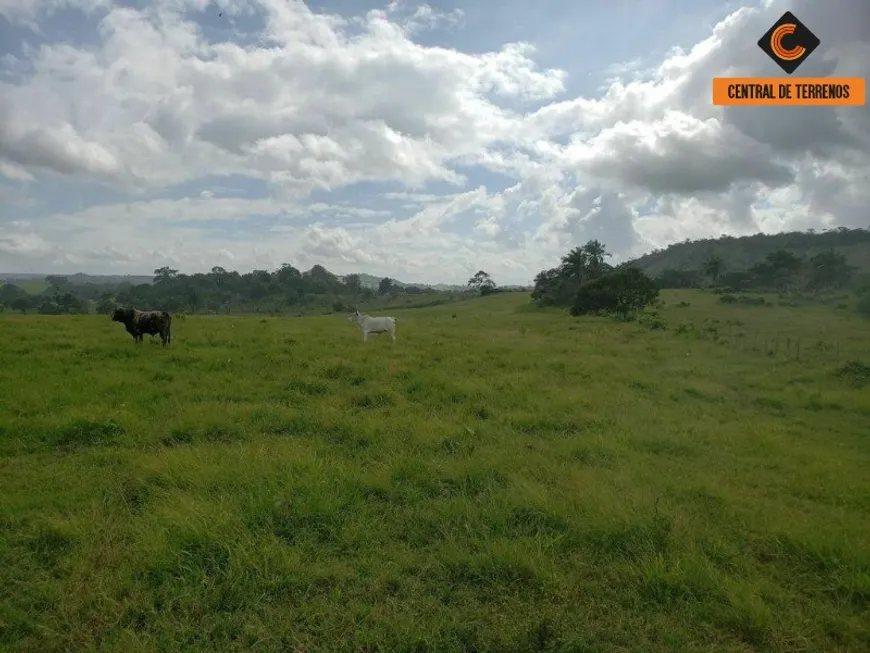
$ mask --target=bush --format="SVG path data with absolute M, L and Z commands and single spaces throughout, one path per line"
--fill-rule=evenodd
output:
M 658 299 L 659 290 L 655 282 L 638 268 L 626 265 L 616 268 L 597 279 L 580 287 L 575 296 L 571 311 L 574 316 L 599 313 L 613 313 L 625 320 L 630 315 L 652 304 Z
M 726 304 L 732 304 L 739 303 L 754 306 L 768 306 L 773 305 L 766 301 L 764 297 L 758 297 L 745 295 L 736 296 L 730 293 L 721 295 L 719 299 L 720 302 Z
M 836 375 L 847 382 L 854 387 L 863 387 L 870 383 L 870 366 L 860 361 L 855 360 L 845 363 L 836 373 Z
M 604 283 L 603 280 L 597 280 L 579 288 L 575 295 L 575 298 L 570 310 L 571 314 L 575 316 L 587 314 L 605 313 L 609 311 L 614 311 L 617 304 L 616 294 L 613 289 L 609 285 Z
M 643 314 L 638 320 L 639 324 L 644 326 L 651 330 L 666 330 L 667 328 L 666 322 L 661 318 L 658 312 L 653 311 L 653 312 Z

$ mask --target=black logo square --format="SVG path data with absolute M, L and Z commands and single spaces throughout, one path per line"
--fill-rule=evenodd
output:
M 820 45 L 820 41 L 792 12 L 786 11 L 783 15 L 761 38 L 758 42 L 758 46 L 776 63 L 788 74 L 792 74 L 812 53 Z

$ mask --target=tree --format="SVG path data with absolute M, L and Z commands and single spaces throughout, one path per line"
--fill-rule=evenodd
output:
M 488 273 L 482 270 L 480 270 L 468 280 L 467 285 L 471 290 L 479 293 L 482 295 L 491 294 L 496 288 L 495 284 Z
M 343 291 L 343 285 L 336 276 L 320 265 L 315 265 L 302 275 L 304 285 L 306 292 L 323 295 L 333 293 L 337 294 Z
M 355 295 L 360 293 L 362 288 L 361 281 L 359 274 L 351 274 L 344 277 L 344 285 L 347 291 Z
M 752 268 L 756 275 L 757 279 L 763 286 L 772 287 L 780 291 L 785 290 L 794 285 L 804 265 L 804 260 L 788 250 L 781 249 L 767 255 L 764 261 Z
M 66 276 L 50 275 L 45 278 L 51 291 L 56 294 L 65 291 L 71 285 Z
M 256 300 L 261 300 L 267 297 L 273 292 L 272 275 L 266 270 L 254 270 L 250 273 L 243 276 L 247 280 L 248 291 L 251 297 Z
M 395 288 L 394 281 L 388 277 L 384 277 L 380 282 L 378 288 L 378 295 L 385 295 L 391 293 Z
M 701 275 L 698 270 L 665 269 L 659 276 L 656 281 L 659 288 L 667 289 L 694 288 L 698 286 Z
M 656 301 L 659 291 L 654 281 L 639 269 L 630 265 L 623 265 L 605 273 L 601 277 L 581 286 L 576 295 L 570 313 L 575 316 L 593 313 L 612 313 L 624 319 L 634 312 L 642 309 Z
M 154 270 L 154 284 L 164 284 L 178 277 L 178 270 L 165 266 Z
M 0 285 L 0 306 L 7 306 L 11 308 L 14 308 L 13 304 L 16 300 L 28 297 L 28 293 L 22 288 L 16 285 L 7 283 Z
M 560 267 L 543 271 L 536 276 L 534 288 L 532 292 L 532 299 L 538 306 L 571 306 L 576 293 L 583 284 L 598 278 L 613 268 L 603 260 L 609 256 L 603 244 L 596 240 L 591 240 L 581 247 L 577 247 L 561 258 Z
M 605 263 L 604 258 L 612 255 L 607 252 L 605 246 L 599 241 L 594 239 L 587 242 L 583 247 L 587 260 L 587 275 L 592 278 L 597 278 L 607 271 L 611 267 Z
M 705 275 L 710 278 L 714 285 L 716 283 L 722 270 L 723 264 L 723 260 L 718 255 L 711 255 L 703 262 L 703 270 Z
M 590 240 L 585 245 L 573 249 L 561 259 L 561 277 L 573 281 L 578 287 L 587 279 L 594 279 L 600 277 L 610 266 L 605 263 L 605 257 L 611 256 L 606 250 L 605 246 L 599 240 Z
M 849 265 L 846 256 L 840 252 L 831 249 L 825 252 L 818 253 L 809 260 L 810 274 L 809 285 L 816 290 L 842 288 L 851 281 L 855 268 Z
M 30 296 L 24 295 L 26 296 L 17 297 L 11 301 L 10 306 L 13 309 L 18 311 L 23 314 L 35 306 L 35 298 Z
M 56 315 L 67 314 L 84 314 L 88 313 L 88 307 L 86 303 L 71 292 L 60 292 L 48 295 L 43 293 L 41 302 L 38 307 L 38 312 L 42 314 Z
M 95 309 L 98 314 L 110 314 L 116 306 L 115 298 L 109 293 L 107 293 L 101 296 L 96 305 Z
M 209 299 L 208 304 L 216 310 L 223 308 L 229 312 L 232 299 L 232 294 L 233 276 L 224 268 L 220 266 L 214 266 L 211 270 L 209 274 L 205 275 L 212 287 L 209 294 L 214 296 Z
M 542 271 L 535 277 L 534 286 L 531 295 L 532 301 L 539 306 L 545 307 L 550 306 L 565 305 L 565 299 L 563 289 L 565 285 L 560 268 L 555 268 Z
M 587 269 L 588 257 L 584 247 L 577 247 L 561 258 L 561 272 L 567 278 L 575 281 L 579 285 L 582 281 Z

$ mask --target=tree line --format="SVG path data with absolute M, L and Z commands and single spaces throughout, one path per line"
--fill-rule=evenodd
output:
M 744 269 L 727 269 L 722 258 L 717 255 L 709 255 L 698 269 L 665 269 L 656 279 L 657 287 L 674 289 L 712 287 L 721 292 L 769 292 L 799 294 L 807 293 L 817 295 L 839 291 L 853 292 L 858 297 L 857 311 L 870 317 L 870 274 L 862 273 L 858 266 L 851 265 L 843 252 L 831 248 L 811 256 L 796 254 L 788 250 L 782 249 L 769 253 L 764 259 Z
M 847 258 L 843 253 L 832 248 L 809 257 L 798 255 L 788 250 L 782 249 L 770 253 L 762 260 L 744 269 L 728 269 L 720 255 L 709 255 L 697 269 L 666 269 L 655 279 L 660 288 L 699 288 L 708 285 L 716 286 L 732 292 L 747 291 L 788 292 L 826 292 L 846 289 L 853 285 L 858 268 L 849 264 Z
M 174 313 L 254 313 L 283 314 L 314 310 L 322 312 L 346 311 L 367 303 L 387 302 L 403 297 L 449 294 L 430 287 L 399 284 L 390 277 L 381 279 L 377 288 L 364 287 L 357 273 L 339 277 L 318 264 L 303 272 L 288 263 L 273 271 L 259 269 L 245 274 L 215 266 L 207 273 L 184 274 L 170 267 L 154 269 L 153 283 L 131 284 L 72 284 L 66 276 L 54 275 L 45 277 L 46 287 L 40 294 L 32 293 L 11 282 L 0 286 L 0 310 L 46 314 L 67 314 L 108 313 L 118 306 L 165 310 Z M 480 271 L 468 280 L 467 291 L 479 294 L 489 294 L 499 290 L 488 273 Z
M 153 283 L 75 284 L 62 275 L 47 276 L 45 290 L 33 294 L 12 283 L 0 285 L 0 310 L 54 314 L 108 313 L 116 306 L 162 309 L 174 313 L 256 313 L 285 314 L 311 311 L 328 312 L 351 310 L 363 304 L 384 303 L 417 295 L 451 295 L 430 287 L 399 284 L 391 278 L 381 279 L 377 288 L 364 287 L 358 274 L 339 277 L 318 264 L 305 272 L 287 263 L 275 270 L 255 270 L 244 274 L 216 266 L 206 273 L 184 274 L 167 266 L 154 270 Z M 531 300 L 537 305 L 568 307 L 574 315 L 609 312 L 624 317 L 656 301 L 659 289 L 698 288 L 718 288 L 725 292 L 824 292 L 836 290 L 855 290 L 860 298 L 859 310 L 870 314 L 870 277 L 858 275 L 858 267 L 850 264 L 844 253 L 833 248 L 807 256 L 783 248 L 769 253 L 761 260 L 745 268 L 737 268 L 717 254 L 710 254 L 695 267 L 664 269 L 654 280 L 643 271 L 637 260 L 613 267 L 607 260 L 611 256 L 601 242 L 594 239 L 562 256 L 559 266 L 539 272 L 534 281 Z M 467 281 L 467 292 L 484 295 L 500 291 L 489 274 L 481 269 Z M 843 238 L 840 230 L 833 235 Z

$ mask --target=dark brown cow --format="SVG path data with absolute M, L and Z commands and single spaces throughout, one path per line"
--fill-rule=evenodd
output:
M 141 311 L 130 308 L 117 308 L 112 315 L 112 321 L 121 322 L 137 343 L 142 343 L 144 334 L 155 335 L 160 335 L 164 347 L 171 342 L 171 315 L 164 311 Z

